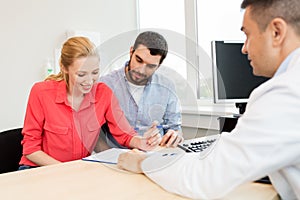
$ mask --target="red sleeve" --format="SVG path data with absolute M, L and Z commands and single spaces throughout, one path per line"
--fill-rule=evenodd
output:
M 26 155 L 30 154 L 39 150 L 41 150 L 42 138 L 43 127 L 44 121 L 44 112 L 39 97 L 40 90 L 38 84 L 35 84 L 32 88 L 30 93 L 28 102 L 26 112 L 22 133 L 24 137 L 22 141 L 23 149 L 23 154 Z
M 105 100 L 109 102 L 107 102 L 107 107 L 105 115 L 105 117 L 109 127 L 109 129 L 112 135 L 117 141 L 120 144 L 124 146 L 129 147 L 130 140 L 131 140 L 133 136 L 137 135 L 133 127 L 131 127 L 119 105 L 119 103 L 117 99 L 111 90 L 107 86 L 103 84 L 105 89 Z

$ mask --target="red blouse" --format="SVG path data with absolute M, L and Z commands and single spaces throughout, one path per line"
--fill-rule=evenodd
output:
M 23 150 L 23 155 L 19 164 L 36 166 L 36 164 L 27 159 L 24 155 L 30 154 L 39 150 L 43 151 L 52 157 L 63 162 L 80 159 L 89 155 L 93 150 L 98 139 L 101 126 L 107 121 L 110 131 L 114 137 L 120 144 L 128 147 L 131 139 L 136 133 L 126 119 L 119 105 L 117 100 L 110 89 L 103 83 L 95 83 L 90 93 L 86 94 L 82 103 L 78 111 L 73 110 L 67 100 L 67 94 L 66 83 L 63 81 L 45 81 L 37 83 L 32 87 L 29 98 L 24 123 L 23 131 L 24 139 L 22 140 Z

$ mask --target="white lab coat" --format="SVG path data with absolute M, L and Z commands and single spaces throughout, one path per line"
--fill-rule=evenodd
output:
M 300 49 L 297 49 L 293 54 L 285 72 L 275 76 L 271 79 L 263 84 L 252 92 L 244 115 L 239 119 L 235 129 L 230 133 L 223 133 L 210 153 L 204 157 L 199 154 L 195 154 L 187 153 L 172 164 L 153 172 L 145 172 L 146 175 L 168 191 L 191 198 L 200 199 L 212 199 L 221 198 L 241 184 L 261 178 L 267 175 L 269 176 L 273 185 L 282 198 L 287 200 L 300 199 Z M 155 161 L 155 154 L 142 163 L 142 168 L 150 168 L 160 164 Z

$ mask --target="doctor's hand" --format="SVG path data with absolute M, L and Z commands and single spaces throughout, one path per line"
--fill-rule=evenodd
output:
M 165 135 L 163 137 L 160 143 L 161 146 L 172 147 L 177 147 L 178 144 L 184 140 L 180 133 L 179 132 L 171 129 L 169 129 Z
M 141 168 L 141 163 L 147 156 L 147 154 L 143 152 L 136 149 L 133 149 L 133 150 L 119 155 L 118 160 L 117 166 L 121 169 L 122 169 L 136 173 L 143 173 L 142 169 Z

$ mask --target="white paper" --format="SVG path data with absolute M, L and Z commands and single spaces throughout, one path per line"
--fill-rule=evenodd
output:
M 83 160 L 88 161 L 99 162 L 111 164 L 117 164 L 118 158 L 121 153 L 124 153 L 131 150 L 127 149 L 122 149 L 116 148 L 113 148 L 97 153 L 91 155 L 82 159 Z

